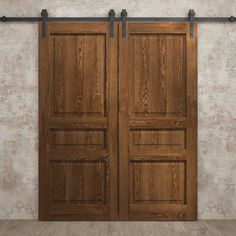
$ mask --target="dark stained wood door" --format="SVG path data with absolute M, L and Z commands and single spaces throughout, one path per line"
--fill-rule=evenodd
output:
M 114 39 L 109 36 L 109 23 L 96 23 L 47 23 L 47 37 L 41 38 L 41 25 L 39 32 L 40 43 L 39 56 L 40 65 L 39 80 L 39 150 L 39 215 L 42 220 L 191 220 L 197 219 L 197 24 L 194 38 L 190 38 L 189 23 L 127 23 L 127 38 L 122 37 L 122 23 L 115 23 Z
M 47 23 L 47 37 L 41 38 L 41 26 L 39 26 L 39 59 L 40 63 L 39 84 L 39 130 L 40 134 L 39 175 L 39 216 L 41 220 L 113 220 L 118 219 L 117 170 L 118 153 L 117 148 L 117 69 L 118 48 L 117 37 L 111 38 L 109 34 L 109 23 Z M 117 36 L 118 25 L 116 24 L 114 32 Z
M 195 28 L 195 38 L 190 38 L 189 23 L 127 23 L 127 33 L 126 38 L 119 37 L 119 142 L 119 207 L 120 219 L 125 220 L 193 220 L 197 218 L 197 24 Z

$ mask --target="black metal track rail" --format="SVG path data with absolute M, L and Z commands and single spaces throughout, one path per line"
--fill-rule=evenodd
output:
M 185 22 L 189 21 L 189 17 L 128 17 L 127 16 L 126 21 L 131 21 L 138 22 L 136 21 L 153 22 L 151 21 L 158 22 Z M 94 21 L 109 22 L 109 17 L 49 17 L 48 16 L 47 21 L 51 22 L 64 21 Z M 0 22 L 38 22 L 42 21 L 42 17 L 9 17 L 3 16 L 1 17 L 0 18 Z M 195 21 L 198 22 L 220 22 L 224 23 L 229 22 L 234 22 L 236 21 L 236 17 L 232 16 L 228 17 L 195 17 Z M 121 17 L 116 17 L 115 16 L 114 21 L 121 21 Z
M 115 13 L 113 9 L 110 10 L 108 17 L 48 17 L 47 9 L 43 9 L 41 13 L 41 17 L 10 17 L 4 16 L 0 17 L 0 22 L 42 22 L 42 36 L 45 37 L 46 35 L 46 22 L 67 22 L 71 21 L 71 22 L 75 21 L 86 22 L 110 22 L 110 36 L 113 37 L 114 31 L 114 22 L 118 22 L 118 21 L 122 22 L 122 34 L 124 38 L 126 35 L 126 22 L 184 22 L 190 22 L 190 36 L 194 38 L 194 22 L 216 22 L 223 23 L 232 22 L 236 22 L 236 16 L 222 17 L 196 17 L 193 9 L 190 9 L 187 17 L 127 17 L 127 10 L 123 9 L 120 17 L 115 17 Z

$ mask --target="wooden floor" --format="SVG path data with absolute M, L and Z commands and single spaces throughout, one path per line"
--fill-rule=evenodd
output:
M 226 221 L 218 220 L 188 222 L 45 222 L 25 220 L 13 220 L 11 221 L 0 221 L 0 236 L 49 236 L 114 236 L 159 236 L 206 236 L 204 235 L 211 236 L 236 236 L 236 220 L 230 220 Z

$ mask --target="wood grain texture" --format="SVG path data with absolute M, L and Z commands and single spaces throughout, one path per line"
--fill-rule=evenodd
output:
M 39 106 L 40 148 L 39 161 L 40 165 L 39 186 L 39 219 L 44 220 L 116 220 L 118 215 L 117 204 L 117 194 L 118 189 L 117 176 L 117 116 L 117 38 L 109 38 L 109 25 L 105 23 L 48 23 L 48 36 L 44 39 L 39 32 L 39 62 L 40 70 L 39 95 L 40 99 Z M 117 24 L 114 30 L 117 36 Z M 39 23 L 39 30 L 41 33 L 41 27 Z
M 119 97 L 119 148 L 120 152 L 119 161 L 120 175 L 119 179 L 120 197 L 120 219 L 127 220 L 193 220 L 197 218 L 197 184 L 196 180 L 197 166 L 197 154 L 196 150 L 197 140 L 196 132 L 197 128 L 197 101 L 196 97 L 197 83 L 197 56 L 197 29 L 194 39 L 189 38 L 189 23 L 129 23 L 127 25 L 127 38 L 119 37 L 120 52 Z
M 130 189 L 134 191 L 130 193 L 130 202 L 133 202 L 140 203 L 138 202 L 155 204 L 155 203 L 160 201 L 163 203 L 185 203 L 185 162 L 161 161 L 157 162 L 153 160 L 148 162 L 142 161 L 135 161 L 130 163 Z
M 130 35 L 130 42 L 129 53 L 130 57 L 129 64 L 129 71 L 128 76 L 130 80 L 130 84 L 129 91 L 131 95 L 130 98 L 130 115 L 135 117 L 140 116 L 148 117 L 152 116 L 171 117 L 185 116 L 185 39 L 185 35 L 179 35 L 147 34 L 144 35 Z
M 49 188 L 51 192 L 50 195 L 51 198 L 50 201 L 58 204 L 60 209 L 60 203 L 72 203 L 76 204 L 91 203 L 106 203 L 106 170 L 106 165 L 105 161 L 84 161 L 75 163 L 71 162 L 63 163 L 65 162 L 57 162 L 50 166 L 50 175 Z
M 187 218 L 191 220 L 197 219 L 197 125 L 198 121 L 197 110 L 198 110 L 197 105 L 198 104 L 197 99 L 197 60 L 198 30 L 197 23 L 195 23 L 195 27 L 194 38 L 190 38 L 190 30 L 188 26 L 187 31 L 187 57 L 186 68 L 188 81 L 187 86 L 187 126 L 186 133 L 187 137 L 186 142 L 186 149 L 188 150 L 187 155 L 187 189 L 186 193 L 187 203 Z
M 94 34 L 96 35 L 58 35 L 53 37 L 54 57 L 54 80 L 55 109 L 55 113 L 71 114 L 83 116 L 104 116 L 105 114 L 105 82 L 106 77 L 105 73 L 106 69 L 105 65 L 106 53 L 106 35 L 100 34 L 101 35 Z
M 132 148 L 139 149 L 168 149 L 166 148 L 173 149 L 184 149 L 185 147 L 185 130 L 170 130 L 160 129 L 157 129 L 153 130 L 141 130 L 143 131 L 137 130 L 132 130 L 130 133 L 130 140 L 131 150 Z
M 90 131 L 92 130 L 87 131 L 75 130 L 53 130 L 53 135 L 52 140 L 53 138 L 53 144 L 58 145 L 78 145 L 83 146 L 80 148 L 83 148 L 85 146 L 91 146 L 91 147 L 95 145 L 96 146 L 105 147 L 105 131 L 101 130 L 102 131 L 95 130 L 97 131 Z

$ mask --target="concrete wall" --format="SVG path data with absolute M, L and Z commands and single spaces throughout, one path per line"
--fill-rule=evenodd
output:
M 0 23 L 0 219 L 37 219 L 38 191 L 37 185 L 38 181 L 38 100 L 38 54 L 37 23 Z M 236 219 L 236 73 L 236 24 L 208 23 L 201 23 L 199 27 L 198 67 L 199 107 L 199 176 L 199 197 L 198 202 L 200 219 Z M 113 0 L 109 1 L 101 0 L 40 0 L 9 1 L 0 0 L 0 15 L 17 16 L 39 16 L 42 8 L 47 8 L 51 16 L 106 16 L 110 8 L 114 8 L 118 15 L 122 8 L 126 8 L 130 16 L 185 16 L 190 8 L 194 8 L 198 16 L 226 16 L 236 14 L 236 0 L 167 0 L 163 1 L 157 0 Z

